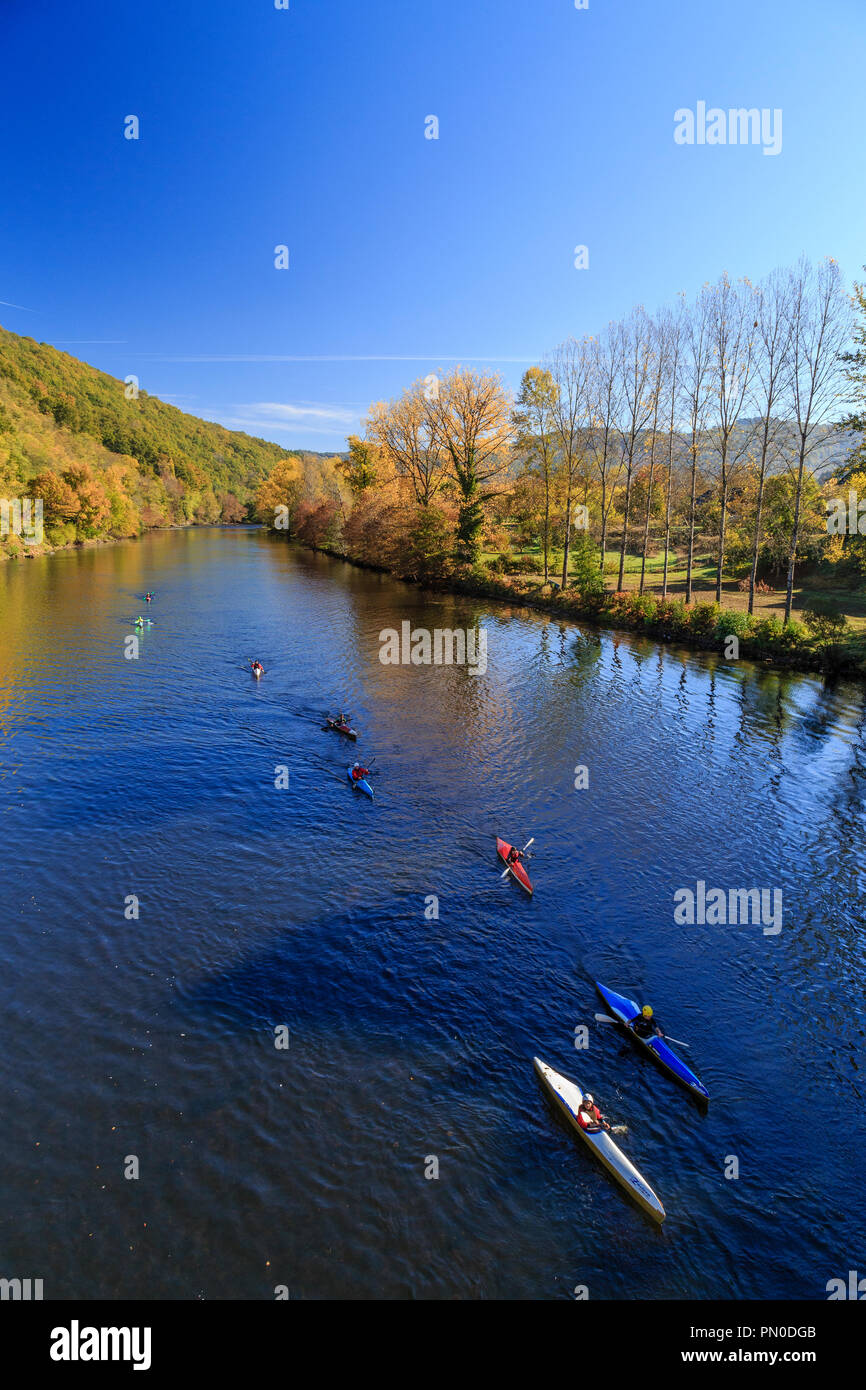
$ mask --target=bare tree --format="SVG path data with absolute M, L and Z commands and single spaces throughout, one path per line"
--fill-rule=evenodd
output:
M 547 364 L 557 389 L 553 407 L 560 464 L 566 485 L 566 504 L 564 550 L 561 583 L 562 590 L 567 589 L 571 531 L 571 514 L 574 485 L 581 466 L 589 415 L 588 393 L 591 355 L 591 344 L 589 340 L 578 342 L 570 337 L 555 349 Z
M 621 378 L 619 359 L 620 348 L 616 324 L 610 323 L 603 340 L 592 340 L 589 350 L 590 367 L 588 384 L 589 406 L 589 424 L 588 437 L 590 457 L 601 484 L 601 511 L 602 515 L 600 569 L 604 573 L 609 516 L 618 483 L 624 466 L 616 424 L 620 408 Z
M 653 337 L 653 351 L 655 364 L 651 389 L 652 403 L 652 422 L 649 428 L 649 467 L 639 590 L 640 594 L 644 592 L 647 558 L 649 543 L 656 455 L 659 447 L 659 437 L 658 428 L 660 412 L 663 407 L 663 396 L 666 379 L 670 370 L 668 324 L 666 316 L 661 316 L 652 323 Z
M 682 348 L 683 320 L 686 312 L 684 296 L 680 295 L 675 309 L 666 313 L 662 320 L 668 366 L 664 387 L 666 394 L 667 428 L 667 454 L 663 575 L 662 586 L 662 597 L 667 597 L 673 482 L 675 428 L 680 380 L 680 360 Z
M 792 468 L 796 478 L 794 516 L 789 546 L 785 614 L 785 623 L 790 622 L 797 548 L 799 542 L 803 487 L 810 457 L 821 437 L 820 427 L 826 423 L 842 398 L 841 358 L 850 336 L 850 304 L 844 292 L 838 264 L 830 258 L 814 269 L 804 258 L 790 275 L 792 323 L 790 391 L 796 447 Z
M 426 508 L 442 490 L 448 481 L 445 457 L 430 417 L 428 396 L 430 388 L 420 380 L 394 401 L 373 406 L 366 424 L 366 436 L 376 444 L 386 461 L 398 476 L 408 480 L 418 503 Z
M 518 455 L 536 462 L 536 475 L 542 480 L 544 499 L 543 558 L 545 585 L 549 578 L 550 497 L 556 454 L 554 437 L 555 411 L 558 388 L 549 370 L 532 366 L 524 374 L 516 404 L 514 420 L 516 434 L 515 448 Z
M 787 392 L 790 371 L 791 320 L 791 278 L 774 271 L 756 291 L 755 346 L 753 393 L 757 414 L 755 445 L 757 484 L 750 573 L 748 612 L 753 614 L 756 579 L 761 540 L 764 491 L 768 467 L 777 457 L 781 423 L 778 414 L 780 404 Z
M 686 603 L 692 602 L 692 574 L 693 568 L 698 464 L 707 416 L 711 385 L 712 346 L 709 319 L 709 290 L 705 285 L 684 317 L 681 382 L 683 414 L 689 455 L 690 483 L 689 527 L 686 580 Z
M 754 328 L 756 311 L 753 287 L 746 279 L 733 286 L 725 272 L 708 294 L 709 337 L 712 347 L 712 365 L 711 369 L 713 422 L 708 431 L 708 452 L 711 463 L 715 466 L 719 499 L 719 524 L 715 599 L 721 604 L 727 518 L 731 490 L 738 479 L 749 450 L 753 432 L 740 427 L 740 420 L 751 386 L 754 367 Z
M 618 589 L 622 591 L 629 527 L 629 512 L 638 440 L 652 417 L 654 373 L 653 350 L 653 325 L 642 307 L 638 305 L 619 327 L 622 401 L 619 429 L 626 472 L 626 485 L 618 583 Z

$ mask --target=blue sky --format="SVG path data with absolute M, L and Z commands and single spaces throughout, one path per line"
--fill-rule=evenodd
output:
M 863 146 L 866 129 L 866 7 L 861 0 L 729 0 L 713 7 L 690 0 L 590 0 L 586 11 L 565 0 L 291 0 L 288 12 L 268 0 L 145 0 L 129 5 L 93 0 L 0 0 L 3 71 L 0 108 L 0 323 L 56 345 L 121 378 L 135 373 L 144 388 L 186 410 L 297 448 L 340 449 L 371 403 L 454 361 L 497 366 L 509 382 L 564 337 L 595 331 L 639 301 L 652 308 L 722 272 L 755 278 L 801 255 L 835 255 L 850 281 L 866 261 Z M 676 145 L 674 111 L 698 104 L 782 109 L 782 153 L 768 157 L 759 146 Z M 124 140 L 124 117 L 140 117 L 140 140 Z M 290 270 L 274 269 L 274 247 L 289 245 Z M 577 244 L 589 247 L 589 269 L 574 269 Z M 428 115 L 439 117 L 439 140 L 424 139 Z

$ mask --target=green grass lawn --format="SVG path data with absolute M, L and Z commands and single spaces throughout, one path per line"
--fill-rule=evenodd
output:
M 793 607 L 796 615 L 816 599 L 834 604 L 846 616 L 853 630 L 866 630 L 866 589 L 816 588 L 808 578 L 805 584 L 794 588 Z M 693 592 L 700 601 L 715 600 L 716 566 L 713 554 L 701 553 L 694 556 L 692 574 Z M 685 595 L 686 556 L 668 551 L 668 595 L 672 597 Z M 784 616 L 785 590 L 783 585 L 770 594 L 755 594 L 754 613 L 759 616 Z M 743 611 L 748 609 L 748 592 L 738 589 L 738 578 L 725 577 L 722 588 L 722 606 Z M 664 566 L 663 553 L 647 558 L 644 590 L 659 596 Z M 625 590 L 633 590 L 640 586 L 641 556 L 626 555 L 623 582 Z M 618 580 L 619 550 L 607 550 L 606 557 L 605 587 L 612 591 Z M 550 550 L 548 567 L 551 579 L 558 582 L 562 567 L 562 550 Z M 540 571 L 542 563 L 541 547 L 536 545 L 514 552 L 515 558 L 530 557 L 537 561 Z M 539 587 L 543 582 L 540 574 L 522 576 Z M 489 564 L 500 552 L 483 552 L 483 562 Z

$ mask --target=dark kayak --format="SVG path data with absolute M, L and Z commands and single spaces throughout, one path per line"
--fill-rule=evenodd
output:
M 356 731 L 345 724 L 340 723 L 338 720 L 327 717 L 325 728 L 340 733 L 355 741 L 358 736 Z
M 610 1011 L 624 1027 L 636 1044 L 646 1051 L 650 1052 L 660 1065 L 702 1100 L 709 1100 L 709 1094 L 697 1075 L 690 1068 L 671 1048 L 663 1038 L 655 1037 L 644 1039 L 628 1025 L 641 1013 L 640 1006 L 634 1001 L 596 982 L 596 988 L 608 1006 Z

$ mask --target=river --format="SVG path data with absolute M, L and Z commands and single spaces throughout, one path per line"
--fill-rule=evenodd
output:
M 141 540 L 0 566 L 0 825 L 2 829 L 0 1275 L 43 1279 L 45 1298 L 271 1299 L 278 1285 L 293 1298 L 573 1298 L 581 1286 L 594 1298 L 826 1298 L 826 1283 L 864 1265 L 866 1195 L 860 1175 L 864 1142 L 864 707 L 861 689 L 714 659 L 470 599 L 436 595 L 299 550 L 250 527 L 153 533 Z M 668 1219 L 659 1228 L 633 1205 L 553 1111 L 532 1071 L 533 1054 L 585 1085 L 627 1134 L 618 1142 L 663 1199 Z M 595 979 L 651 1003 L 712 1095 L 706 1113 L 611 1026 L 596 1023 Z M 488 668 L 382 665 L 379 632 L 407 620 L 423 628 L 485 628 Z M 782 928 L 675 922 L 674 893 L 698 885 L 781 890 Z M 375 802 L 352 792 L 344 777 L 354 747 L 320 728 L 322 712 L 344 706 L 363 735 L 356 752 L 376 759 Z M 532 846 L 533 899 L 498 874 L 495 834 Z M 124 655 L 147 588 L 157 592 L 136 660 Z M 248 674 L 252 656 L 267 668 L 260 683 Z

